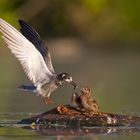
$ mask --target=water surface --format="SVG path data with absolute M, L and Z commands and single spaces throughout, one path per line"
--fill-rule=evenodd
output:
M 114 139 L 123 140 L 139 140 L 140 136 L 139 131 L 132 131 L 131 129 L 127 128 L 128 131 L 123 133 L 123 129 L 116 133 L 116 128 L 106 128 L 106 131 L 102 133 L 89 133 L 89 131 L 96 128 L 85 129 L 86 133 L 78 136 L 78 132 L 84 131 L 80 128 L 74 130 L 70 128 L 66 130 L 59 127 L 54 129 L 39 131 L 41 130 L 28 129 L 30 128 L 23 125 L 16 124 L 21 120 L 44 112 L 50 109 L 57 106 L 55 105 L 69 104 L 72 92 L 73 92 L 72 88 L 68 86 L 62 87 L 52 94 L 51 98 L 53 99 L 54 103 L 53 105 L 47 106 L 42 102 L 42 99 L 32 94 L 26 93 L 17 89 L 18 85 L 25 83 L 29 83 L 18 62 L 8 50 L 5 53 L 1 53 L 0 66 L 1 66 L 0 81 L 0 139 L 6 140 L 11 139 L 38 139 L 42 140 L 51 139 L 74 139 L 110 140 Z M 93 89 L 93 95 L 97 100 L 99 104 L 101 111 L 108 112 L 126 114 L 133 114 L 139 115 L 140 109 L 139 98 L 140 100 L 140 87 L 139 89 L 140 81 L 140 56 L 137 52 L 136 54 L 132 53 L 120 53 L 122 54 L 116 53 L 96 53 L 91 51 L 91 52 L 84 53 L 77 58 L 70 59 L 66 58 L 55 58 L 54 65 L 58 73 L 61 72 L 68 72 L 72 74 L 75 81 L 82 85 L 87 85 Z M 66 135 L 62 135 L 62 130 L 70 132 Z M 49 136 L 48 131 L 55 133 Z M 77 131 L 77 135 L 73 134 Z M 100 129 L 97 127 L 96 131 Z

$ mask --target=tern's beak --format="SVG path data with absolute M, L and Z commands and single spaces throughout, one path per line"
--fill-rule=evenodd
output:
M 73 81 L 70 82 L 70 83 L 74 88 L 75 90 L 77 87 L 77 86 L 75 82 Z

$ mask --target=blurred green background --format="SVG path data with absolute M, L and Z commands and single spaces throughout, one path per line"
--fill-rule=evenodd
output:
M 26 21 L 36 29 L 41 36 L 47 43 L 51 53 L 55 70 L 59 73 L 62 72 L 66 72 L 71 73 L 75 81 L 81 85 L 86 85 L 92 88 L 93 94 L 99 103 L 101 111 L 124 113 L 140 113 L 140 31 L 140 1 L 138 0 L 133 1 L 129 0 L 119 0 L 115 1 L 109 0 L 43 0 L 40 1 L 36 0 L 0 0 L 0 17 L 2 18 L 18 29 L 19 30 L 18 19 L 22 19 Z M 31 94 L 18 90 L 17 87 L 22 84 L 26 83 L 30 83 L 23 71 L 19 63 L 6 46 L 0 37 L 0 112 L 43 112 L 59 104 L 65 104 L 70 103 L 71 93 L 73 92 L 70 86 L 62 87 L 53 93 L 51 97 L 56 104 L 47 107 L 40 98 Z

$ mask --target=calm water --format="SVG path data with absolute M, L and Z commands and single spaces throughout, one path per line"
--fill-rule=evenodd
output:
M 103 133 L 98 133 L 100 128 L 93 128 L 83 129 L 87 133 L 78 134 L 84 131 L 80 128 L 75 130 L 71 129 L 57 128 L 43 131 L 30 129 L 22 125 L 15 124 L 22 119 L 30 117 L 37 114 L 43 113 L 57 105 L 70 103 L 71 93 L 73 92 L 71 87 L 67 86 L 66 87 L 62 87 L 56 92 L 52 96 L 54 104 L 50 106 L 45 106 L 41 99 L 34 95 L 17 90 L 17 87 L 21 84 L 29 82 L 23 72 L 19 64 L 14 57 L 10 54 L 9 50 L 5 49 L 0 51 L 0 70 L 1 68 L 0 77 L 0 140 L 17 139 L 37 139 L 41 140 L 52 139 L 56 139 L 60 140 L 67 139 L 72 139 L 76 140 L 81 139 L 104 140 L 110 140 L 114 139 L 123 140 L 140 140 L 140 135 L 139 128 L 136 129 L 136 131 L 129 128 L 127 128 L 127 132 L 121 128 L 118 133 L 115 128 L 106 128 L 104 133 L 104 128 L 102 129 Z M 80 51 L 78 49 L 77 54 L 74 54 L 72 60 L 68 54 L 60 57 L 55 54 L 53 55 L 56 71 L 61 72 L 68 72 L 72 74 L 76 82 L 82 85 L 87 85 L 92 88 L 93 94 L 96 98 L 100 106 L 101 111 L 117 113 L 126 114 L 140 115 L 140 101 L 139 103 L 140 95 L 140 53 L 97 53 L 90 51 L 85 53 L 84 51 L 79 54 Z M 66 131 L 67 135 L 62 134 Z M 93 130 L 95 130 L 93 134 Z M 77 132 L 75 136 L 75 132 Z
M 30 117 L 37 114 L 25 113 L 16 113 L 16 114 L 8 112 L 9 113 L 2 114 L 1 112 L 0 117 L 1 117 L 0 126 L 0 140 L 9 140 L 7 139 L 14 140 L 18 139 L 22 140 L 29 139 L 37 140 L 35 139 L 44 140 L 48 139 L 55 140 L 53 139 L 62 140 L 76 140 L 81 139 L 94 140 L 113 140 L 111 139 L 118 140 L 139 140 L 140 136 L 140 128 L 119 127 L 110 128 L 112 127 L 105 128 L 105 127 L 99 128 L 101 127 L 83 128 L 75 129 L 69 128 L 65 128 L 57 126 L 57 127 L 44 130 L 39 130 L 31 129 L 31 127 L 30 126 L 17 124 L 17 122 L 21 119 L 26 117 Z M 12 118 L 11 120 L 9 119 Z
M 20 119 L 30 117 L 38 114 L 24 113 L 11 113 L 10 112 L 3 114 L 2 112 L 0 115 L 0 120 L 1 118 L 0 125 L 0 140 L 8 140 L 8 139 L 12 140 L 21 139 L 19 140 L 31 139 L 36 140 L 34 139 L 44 140 L 48 139 L 55 140 L 53 139 L 62 140 L 76 140 L 80 139 L 95 140 L 109 140 L 113 139 L 120 140 L 139 140 L 140 136 L 140 128 L 119 127 L 113 127 L 115 128 L 107 127 L 109 128 L 101 127 L 103 128 L 98 127 L 86 128 L 80 128 L 76 129 L 72 128 L 64 128 L 59 126 L 52 128 L 41 130 L 38 129 L 36 130 L 27 125 L 25 125 L 17 124 L 18 121 L 20 121 Z

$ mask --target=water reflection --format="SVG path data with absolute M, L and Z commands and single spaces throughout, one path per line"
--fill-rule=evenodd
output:
M 6 140 L 8 139 L 12 140 L 11 139 L 15 140 L 18 139 L 22 140 L 27 139 L 36 139 L 45 140 L 46 138 L 50 139 L 65 140 L 85 139 L 90 140 L 102 140 L 116 138 L 122 139 L 124 140 L 128 138 L 128 136 L 132 138 L 134 140 L 139 140 L 140 132 L 140 127 L 93 127 L 73 128 L 62 126 L 58 126 L 56 125 L 51 127 L 49 126 L 44 127 L 46 128 L 38 127 L 34 128 L 29 124 L 30 125 L 21 124 L 17 124 L 21 119 L 27 117 L 27 118 L 38 114 L 26 113 L 16 113 L 16 114 L 7 112 L 9 113 L 2 114 L 1 112 L 0 117 L 1 118 L 0 125 L 0 139 Z M 18 119 L 12 119 L 10 120 L 11 117 L 16 118 Z
M 58 127 L 54 127 L 52 128 L 53 127 L 49 128 L 41 129 L 39 128 L 35 129 L 36 131 L 37 132 L 44 135 L 51 136 L 56 136 L 60 135 L 67 136 L 67 135 L 72 136 L 78 136 L 93 135 L 93 136 L 96 135 L 104 134 L 108 135 L 117 134 L 117 135 L 124 134 L 133 133 L 133 134 L 137 132 L 140 132 L 140 128 L 136 127 L 96 127 L 80 128 L 74 128 Z M 31 127 L 30 127 L 26 126 L 22 128 L 31 129 Z

